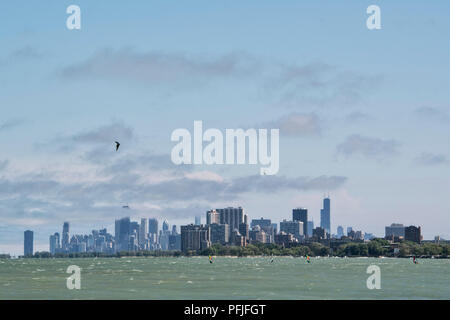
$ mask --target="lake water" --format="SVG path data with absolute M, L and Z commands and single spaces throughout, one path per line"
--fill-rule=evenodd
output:
M 207 257 L 151 258 L 23 259 L 0 260 L 0 299 L 270 299 L 450 299 L 450 259 L 424 259 L 414 265 L 410 259 L 370 258 L 311 258 L 311 263 L 307 263 L 305 258 L 277 257 L 271 263 L 271 258 L 259 257 L 236 258 L 228 257 L 216 257 L 211 265 Z M 81 290 L 70 290 L 66 288 L 67 268 L 70 264 L 81 267 Z M 379 266 L 381 271 L 381 289 L 368 290 L 365 281 L 371 275 L 366 273 L 367 267 L 373 264 Z

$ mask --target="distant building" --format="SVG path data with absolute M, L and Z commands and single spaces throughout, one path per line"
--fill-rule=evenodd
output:
M 204 225 L 198 226 L 192 224 L 185 226 L 181 226 L 181 250 L 184 252 L 191 250 L 202 250 L 210 247 L 211 244 L 210 239 L 210 228 L 208 225 L 202 226 Z
M 306 235 L 308 234 L 308 210 L 305 208 L 295 208 L 297 209 L 293 209 L 292 216 L 292 220 L 295 221 L 301 221 L 303 225 L 303 234 Z
M 245 241 L 248 242 L 249 236 L 249 226 L 246 222 L 239 224 L 239 232 L 244 238 L 245 236 Z
M 249 233 L 250 242 L 253 243 L 270 243 L 270 236 L 266 233 L 264 229 L 262 229 L 260 225 L 255 225 Z M 269 227 L 272 229 L 272 226 Z
M 63 224 L 62 241 L 61 243 L 62 249 L 65 253 L 66 252 L 69 250 L 69 242 L 70 238 L 69 235 L 69 222 L 64 222 Z
M 325 229 L 321 227 L 316 227 L 313 231 L 313 238 L 322 239 L 326 239 L 327 237 L 327 233 Z
M 292 234 L 296 239 L 301 240 L 303 236 L 303 223 L 300 221 L 288 221 L 284 220 L 280 222 L 280 232 L 284 232 L 287 234 Z
M 212 244 L 217 243 L 224 244 L 222 245 L 229 243 L 230 241 L 230 236 L 229 227 L 227 224 L 223 224 L 213 223 L 214 224 L 209 224 L 210 229 L 211 241 Z
M 337 238 L 342 238 L 340 237 L 344 236 L 344 230 L 342 226 L 338 226 L 337 229 Z
M 195 225 L 200 225 L 201 223 L 201 217 L 199 216 L 195 216 Z
M 60 248 L 60 237 L 59 233 L 55 233 L 54 235 L 50 235 L 49 242 L 49 250 L 51 254 L 55 254 Z
M 274 236 L 278 233 L 277 227 L 277 223 L 272 223 L 272 225 Z
M 275 235 L 275 243 L 284 247 L 288 247 L 298 242 L 298 241 L 293 235 L 293 234 L 282 232 L 284 231 L 280 231 L 280 233 Z
M 350 237 L 350 235 L 351 235 L 353 231 L 352 227 L 347 227 L 347 236 Z
M 177 251 L 181 250 L 181 235 L 177 233 L 171 233 L 173 234 L 169 235 L 169 246 L 168 250 L 173 250 Z
M 206 223 L 207 225 L 214 224 L 220 224 L 220 213 L 213 209 L 214 210 L 207 211 L 206 216 Z
M 145 218 L 143 218 L 142 217 L 141 222 L 139 229 L 139 249 L 142 250 L 146 250 L 148 246 L 147 240 L 148 238 L 148 220 Z
M 362 231 L 356 231 L 353 239 L 356 240 L 364 240 L 365 236 L 365 233 Z
M 321 220 L 320 224 L 321 228 L 325 229 L 326 232 L 331 234 L 330 212 L 330 200 L 328 197 L 323 199 L 323 209 L 321 209 Z
M 405 237 L 405 228 L 403 224 L 392 223 L 390 226 L 386 226 L 385 229 L 385 237 L 387 238 L 396 237 L 400 238 L 401 237 Z
M 261 219 L 253 219 L 250 226 L 252 228 L 259 225 L 261 227 L 270 227 L 272 224 L 270 219 L 265 219 L 261 217 Z
M 422 239 L 421 232 L 421 227 L 411 226 L 407 227 L 405 227 L 405 239 L 406 241 L 410 241 L 418 243 L 421 243 Z
M 163 233 L 165 231 L 169 231 L 169 224 L 167 220 L 164 220 L 162 225 L 162 229 Z
M 245 247 L 247 242 L 246 237 L 242 235 L 241 235 L 237 229 L 235 229 L 231 234 L 232 244 L 236 246 Z
M 150 218 L 148 221 L 148 229 L 150 244 L 155 245 L 157 242 L 158 244 L 158 220 L 153 218 Z
M 313 235 L 314 223 L 315 222 L 311 221 L 306 222 L 308 223 L 307 230 L 308 237 L 312 237 Z
M 216 209 L 216 212 L 219 213 L 220 217 L 220 224 L 228 224 L 231 232 L 236 229 L 239 230 L 239 226 L 240 224 L 245 222 L 245 217 L 244 209 L 241 207 L 236 208 L 230 207 L 222 209 Z
M 29 256 L 33 255 L 34 251 L 34 247 L 33 240 L 34 235 L 33 231 L 27 230 L 24 233 L 24 256 Z
M 131 222 L 129 217 L 126 217 L 115 221 L 115 232 L 116 250 L 117 252 L 122 251 L 128 251 L 129 249 L 130 244 L 130 240 Z
M 251 224 L 251 228 L 252 230 L 257 226 L 261 227 L 260 228 L 262 232 L 263 230 L 265 234 L 264 237 L 264 242 L 262 243 L 274 243 L 274 239 L 276 232 L 277 234 L 277 228 L 276 230 L 277 225 L 272 223 L 270 219 L 265 219 L 261 217 L 261 219 L 253 219 Z M 249 236 L 251 240 L 259 242 L 262 242 L 258 240 L 254 240 L 259 237 L 261 236 L 255 234 L 255 231 L 253 231 L 254 235 L 252 240 L 252 236 Z

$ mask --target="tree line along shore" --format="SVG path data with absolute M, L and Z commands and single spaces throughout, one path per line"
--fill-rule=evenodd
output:
M 38 252 L 25 258 L 80 258 L 101 257 L 110 258 L 133 257 L 168 257 L 191 256 L 233 256 L 237 257 L 258 256 L 282 256 L 303 257 L 307 256 L 316 257 L 334 256 L 337 257 L 394 257 L 405 258 L 413 256 L 421 258 L 450 258 L 450 244 L 425 243 L 419 244 L 412 242 L 404 241 L 394 245 L 383 239 L 374 239 L 368 242 L 349 242 L 333 248 L 317 242 L 313 242 L 308 244 L 300 244 L 289 247 L 285 247 L 275 244 L 266 244 L 260 243 L 254 244 L 250 244 L 244 247 L 215 244 L 205 250 L 184 252 L 178 251 L 164 251 L 160 250 L 150 251 L 123 251 L 111 254 L 97 252 L 77 253 L 57 253 L 52 255 L 48 252 Z M 0 258 L 10 258 L 10 255 L 0 255 Z

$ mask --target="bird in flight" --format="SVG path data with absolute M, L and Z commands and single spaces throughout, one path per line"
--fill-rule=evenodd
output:
M 115 141 L 116 147 L 116 151 L 118 151 L 120 144 L 118 141 Z

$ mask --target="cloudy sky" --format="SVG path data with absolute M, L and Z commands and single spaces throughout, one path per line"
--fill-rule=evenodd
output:
M 192 2 L 146 1 L 78 1 L 0 2 L 0 252 L 23 254 L 23 230 L 35 230 L 36 250 L 48 250 L 48 235 L 62 229 L 63 221 L 70 221 L 72 233 L 86 233 L 104 226 L 113 232 L 114 219 L 124 216 L 166 218 L 172 226 L 193 222 L 195 214 L 204 217 L 206 209 L 242 205 L 251 218 L 289 219 L 293 207 L 308 207 L 311 218 L 318 226 L 323 195 L 329 192 L 332 203 L 332 231 L 339 225 L 382 235 L 385 226 L 394 222 L 421 226 L 426 240 L 438 235 L 450 238 L 450 204 L 447 200 L 450 183 L 450 122 L 449 57 L 450 5 L 442 1 L 346 1 L 344 5 L 337 1 L 196 1 Z M 185 127 L 192 132 L 194 120 L 203 120 L 203 128 L 280 128 L 280 170 L 276 176 L 259 176 L 259 165 L 174 166 L 170 159 L 172 130 Z M 382 29 L 369 31 L 366 26 L 366 8 L 375 2 L 381 7 Z M 81 8 L 81 30 L 66 29 L 66 7 L 76 2 Z M 122 142 L 118 153 L 114 151 L 114 140 Z

